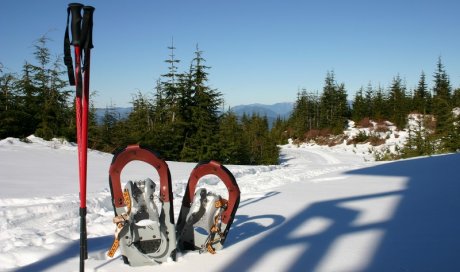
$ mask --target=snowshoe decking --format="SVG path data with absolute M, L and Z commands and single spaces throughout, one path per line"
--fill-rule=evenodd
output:
M 234 177 L 228 169 L 216 161 L 208 161 L 210 162 L 201 163 L 196 166 L 190 175 L 177 223 L 178 248 L 181 250 L 199 250 L 201 253 L 207 251 L 214 254 L 216 250 L 218 250 L 222 248 L 233 220 L 240 201 L 240 191 L 238 186 Z M 195 192 L 198 181 L 206 175 L 214 175 L 223 181 L 228 190 L 229 196 L 228 202 L 220 196 L 208 191 L 204 188 L 200 188 Z
M 114 222 L 117 226 L 114 244 L 107 255 L 112 256 L 119 246 L 124 261 L 132 266 L 149 265 L 164 262 L 170 257 L 174 260 L 176 259 L 176 238 L 173 212 L 171 179 L 169 169 L 165 161 L 159 158 L 153 151 L 138 145 L 130 145 L 115 153 L 109 172 L 109 180 L 115 214 Z M 135 182 L 129 181 L 122 192 L 120 178 L 122 170 L 128 163 L 136 160 L 143 161 L 153 166 L 157 171 L 160 177 L 159 200 L 161 204 L 160 214 L 154 201 L 155 183 L 149 179 Z

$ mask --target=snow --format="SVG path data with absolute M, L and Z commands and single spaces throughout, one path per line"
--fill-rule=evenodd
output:
M 177 262 L 169 261 L 155 267 L 131 267 L 124 264 L 118 252 L 113 260 L 105 255 L 113 241 L 115 227 L 112 222 L 113 214 L 108 183 L 108 171 L 113 155 L 90 150 L 88 157 L 88 228 L 89 258 L 86 262 L 86 271 L 334 271 L 460 271 L 460 197 L 460 181 L 459 177 L 460 153 L 388 162 L 374 162 L 368 145 L 349 145 L 345 143 L 330 147 L 305 144 L 298 146 L 291 143 L 281 147 L 281 164 L 274 166 L 227 166 L 235 176 L 242 192 L 240 206 L 223 250 L 214 255 L 191 252 L 179 254 Z M 56 139 L 47 141 L 31 136 L 26 143 L 14 138 L 0 139 L 0 219 L 0 271 L 78 271 L 79 257 L 79 234 L 77 156 L 75 144 Z M 168 162 L 173 181 L 174 211 L 177 218 L 188 177 L 195 163 Z M 159 176 L 148 164 L 133 161 L 123 170 L 122 181 L 150 178 L 156 182 Z M 225 187 L 214 176 L 206 176 L 198 184 L 226 197 Z M 390 137 L 387 146 L 399 144 L 401 137 Z

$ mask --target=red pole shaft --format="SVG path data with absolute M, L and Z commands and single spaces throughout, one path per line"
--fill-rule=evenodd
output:
M 86 171 L 83 168 L 83 143 L 84 141 L 82 137 L 83 135 L 82 118 L 83 120 L 82 111 L 82 95 L 77 92 L 76 101 L 76 122 L 77 138 L 78 150 L 79 172 L 80 196 L 80 207 L 83 208 L 86 206 L 86 197 L 83 196 L 82 188 L 82 184 L 87 178 L 83 176 Z M 75 85 L 77 86 L 77 90 L 82 83 L 83 82 L 79 82 L 81 78 L 80 76 L 81 70 L 81 48 L 78 46 L 74 46 L 75 52 Z
M 77 87 L 76 106 L 76 128 L 77 132 L 78 154 L 79 167 L 80 205 L 80 271 L 84 271 L 84 259 L 87 259 L 87 243 L 86 220 L 86 189 L 87 167 L 87 109 L 85 110 L 88 100 L 88 95 L 85 96 L 85 89 L 81 92 L 77 91 L 86 83 L 81 82 L 81 47 L 76 45 L 75 48 L 75 83 Z
M 82 116 L 81 149 L 81 167 L 80 171 L 81 175 L 80 187 L 81 197 L 81 208 L 86 208 L 87 167 L 87 154 L 88 136 L 89 102 L 89 93 L 90 71 L 90 49 L 85 54 L 85 65 L 86 65 L 84 73 L 83 87 L 82 110 Z

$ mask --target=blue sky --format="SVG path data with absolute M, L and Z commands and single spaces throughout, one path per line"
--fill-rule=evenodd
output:
M 313 91 L 321 91 L 327 71 L 334 71 L 337 82 L 345 84 L 350 100 L 361 86 L 367 86 L 369 82 L 376 86 L 387 87 L 398 73 L 405 81 L 409 89 L 415 87 L 422 71 L 426 73 L 430 86 L 438 57 L 441 57 L 454 88 L 460 87 L 460 0 L 413 1 L 391 0 L 381 1 L 363 0 L 291 1 L 253 0 L 213 1 L 209 0 L 131 1 L 99 1 L 81 2 L 95 7 L 94 20 L 94 48 L 92 52 L 91 89 L 97 91 L 98 95 L 91 98 L 97 107 L 104 107 L 112 103 L 117 106 L 129 106 L 133 94 L 139 91 L 143 93 L 153 93 L 156 80 L 167 71 L 167 65 L 164 61 L 170 53 L 167 49 L 173 36 L 176 49 L 176 57 L 181 60 L 179 71 L 187 71 L 198 43 L 210 68 L 209 84 L 223 93 L 227 106 L 234 106 L 239 104 L 288 102 L 295 101 L 297 92 L 301 87 Z M 0 61 L 8 72 L 19 72 L 25 60 L 33 62 L 33 42 L 45 33 L 52 41 L 48 44 L 54 55 L 61 54 L 68 2 L 55 0 L 30 1 L 20 0 L 1 0 L 0 5 Z

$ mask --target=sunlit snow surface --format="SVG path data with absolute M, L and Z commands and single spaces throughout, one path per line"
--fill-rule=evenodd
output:
M 108 182 L 108 171 L 113 155 L 94 151 L 88 153 L 88 216 L 89 258 L 86 262 L 86 271 L 356 271 L 460 271 L 460 220 L 458 214 L 460 207 L 460 154 L 455 154 L 406 160 L 388 163 L 374 162 L 366 145 L 339 145 L 331 148 L 305 144 L 300 146 L 289 144 L 281 147 L 281 164 L 274 166 L 227 166 L 236 178 L 242 192 L 240 206 L 223 250 L 214 255 L 191 252 L 179 254 L 177 262 L 170 261 L 157 266 L 132 268 L 124 264 L 118 252 L 113 260 L 105 256 L 112 242 L 115 227 L 112 221 L 113 213 Z M 77 154 L 75 145 L 57 140 L 47 141 L 31 136 L 28 144 L 13 138 L 0 140 L 0 230 L 0 271 L 78 271 L 79 257 L 79 234 Z M 173 182 L 174 211 L 177 218 L 188 177 L 195 164 L 189 163 L 168 162 Z M 142 162 L 132 162 L 123 170 L 122 181 L 144 179 L 148 177 L 157 182 L 158 176 L 153 168 Z M 208 176 L 199 181 L 199 186 L 226 196 L 225 187 L 215 176 Z

